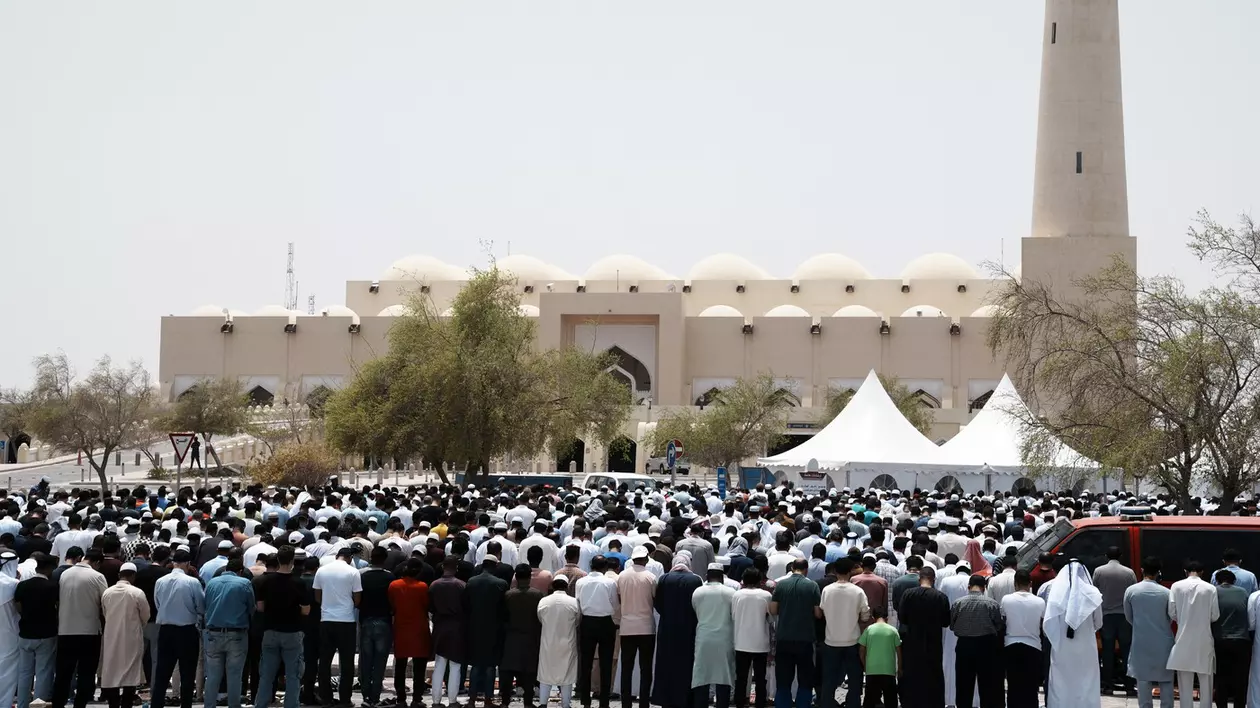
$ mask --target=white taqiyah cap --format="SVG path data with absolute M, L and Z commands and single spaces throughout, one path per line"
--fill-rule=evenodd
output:
M 137 567 L 133 562 L 128 562 L 122 564 L 119 569 L 119 573 L 130 572 L 137 572 Z

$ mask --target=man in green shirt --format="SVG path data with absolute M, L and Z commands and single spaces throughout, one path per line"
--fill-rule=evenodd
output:
M 793 702 L 791 687 L 794 679 L 798 682 L 794 708 L 810 708 L 815 678 L 814 652 L 815 640 L 815 619 L 821 616 L 820 600 L 821 592 L 818 584 L 807 577 L 808 561 L 798 558 L 790 565 L 791 575 L 776 584 L 769 607 L 770 614 L 778 616 L 775 649 L 775 675 L 776 683 L 775 708 L 792 708 Z
M 882 705 L 886 708 L 895 708 L 897 704 L 897 680 L 901 672 L 901 639 L 898 630 L 887 623 L 885 609 L 880 607 L 872 607 L 871 612 L 874 623 L 864 631 L 859 640 L 861 658 L 866 675 L 865 705 L 878 705 L 882 696 Z

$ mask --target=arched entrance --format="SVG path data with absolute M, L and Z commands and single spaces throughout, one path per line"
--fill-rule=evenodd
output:
M 887 490 L 897 489 L 899 485 L 893 476 L 886 474 L 881 474 L 874 479 L 870 486 L 871 489 Z
M 556 471 L 562 473 L 568 473 L 570 470 L 570 462 L 575 463 L 574 467 L 577 473 L 584 472 L 585 454 L 585 443 L 580 439 L 574 438 L 566 448 L 562 449 L 556 458 Z
M 250 405 L 265 406 L 273 405 L 274 399 L 274 394 L 263 387 L 259 385 L 254 387 L 248 392 L 248 396 Z
M 608 370 L 613 373 L 618 374 L 629 381 L 630 388 L 635 402 L 651 395 L 652 385 L 651 376 L 644 364 L 636 358 L 617 346 L 612 346 L 607 350 L 616 360 L 616 364 Z
M 32 442 L 31 436 L 24 432 L 19 432 L 15 437 L 6 443 L 5 453 L 6 463 L 13 464 L 17 462 L 17 458 L 18 448 L 23 444 L 30 446 Z
M 637 443 L 629 438 L 622 435 L 611 442 L 608 448 L 608 471 L 624 473 L 636 473 L 635 464 L 637 453 Z
M 960 482 L 955 477 L 947 475 L 940 480 L 935 486 L 935 491 L 950 494 L 960 494 L 964 491 Z
M 308 407 L 311 416 L 317 418 L 323 418 L 324 409 L 328 399 L 333 393 L 331 389 L 326 386 L 321 384 L 312 389 L 305 398 L 305 402 Z

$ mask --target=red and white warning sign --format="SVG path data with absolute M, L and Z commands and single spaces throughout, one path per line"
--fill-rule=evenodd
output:
M 195 436 L 195 433 L 187 432 L 182 432 L 178 433 L 170 433 L 169 437 L 173 446 L 178 464 L 182 462 L 188 451 Z

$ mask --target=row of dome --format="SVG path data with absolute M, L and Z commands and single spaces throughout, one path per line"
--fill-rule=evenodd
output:
M 635 256 L 615 255 L 598 260 L 580 277 L 569 273 L 559 267 L 527 255 L 514 254 L 495 261 L 498 268 L 512 273 L 523 282 L 563 281 L 645 281 L 680 280 L 662 269 Z M 742 256 L 725 253 L 707 257 L 691 268 L 686 279 L 690 281 L 743 281 L 776 279 L 766 271 Z M 976 269 L 958 256 L 945 253 L 929 253 L 913 260 L 901 271 L 900 278 L 908 280 L 973 280 L 982 278 Z M 430 256 L 412 255 L 395 261 L 380 278 L 384 281 L 415 280 L 426 282 L 467 280 L 468 272 Z M 870 280 L 873 276 L 859 263 L 850 257 L 836 253 L 825 253 L 811 257 L 799 265 L 791 277 L 796 280 Z
M 249 316 L 266 317 L 285 317 L 312 316 L 307 313 L 289 310 L 279 305 L 266 306 L 252 313 L 222 308 L 216 305 L 204 305 L 193 310 L 189 315 L 197 317 L 221 317 L 232 318 Z M 880 313 L 861 305 L 850 305 L 841 308 L 833 313 L 832 317 L 882 317 Z M 763 317 L 811 317 L 809 312 L 798 306 L 785 304 L 772 308 Z M 698 317 L 746 317 L 739 309 L 728 305 L 715 305 L 702 310 Z M 944 317 L 949 316 L 938 307 L 927 305 L 918 305 L 903 311 L 901 317 Z M 317 316 L 348 317 L 357 319 L 359 315 L 348 307 L 337 305 L 324 308 Z M 376 315 L 387 317 L 404 315 L 407 311 L 407 306 L 395 304 L 383 309 Z M 536 306 L 524 304 L 519 307 L 521 314 L 533 317 L 539 316 L 540 310 Z M 991 317 L 994 311 L 993 306 L 984 306 L 971 313 L 970 317 Z M 441 314 L 445 317 L 450 313 L 449 309 Z

